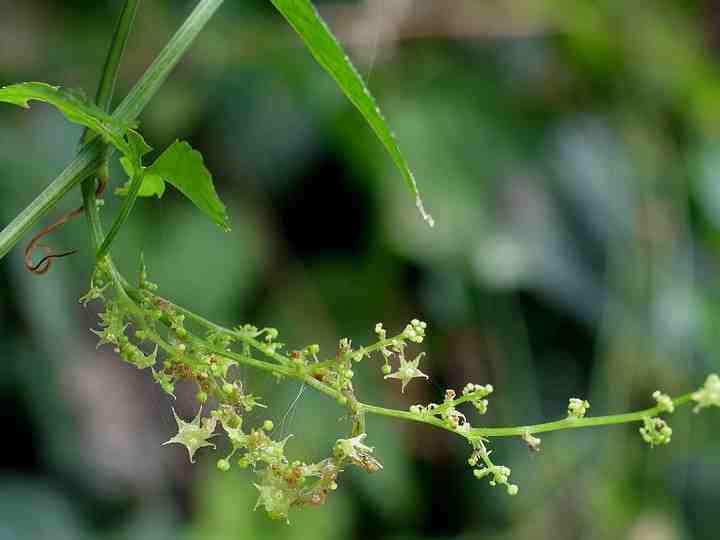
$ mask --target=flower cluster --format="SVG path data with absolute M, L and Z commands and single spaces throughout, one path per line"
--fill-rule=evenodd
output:
M 652 446 L 669 444 L 671 440 L 672 430 L 664 420 L 658 417 L 649 418 L 647 417 L 643 419 L 643 427 L 639 428 L 639 431 L 644 441 Z
M 586 400 L 582 400 L 577 398 L 570 398 L 569 400 L 567 412 L 569 418 L 579 419 L 584 417 L 587 411 L 590 407 L 590 403 Z
M 362 442 L 367 436 L 364 432 L 355 437 L 347 439 L 338 439 L 334 448 L 334 456 L 343 461 L 347 460 L 369 472 L 372 473 L 382 470 L 382 465 L 372 454 L 375 448 L 367 446 Z
M 662 412 L 674 413 L 675 407 L 672 399 L 669 395 L 662 393 L 659 389 L 652 394 L 653 399 L 655 399 L 658 405 L 658 409 Z
M 465 437 L 471 446 L 472 452 L 468 460 L 469 465 L 474 468 L 473 473 L 476 478 L 481 479 L 487 478 L 491 486 L 504 485 L 509 495 L 516 495 L 519 489 L 517 485 L 507 482 L 512 471 L 507 467 L 494 464 L 490 458 L 491 453 L 486 446 L 487 441 L 473 433 L 471 424 L 463 413 L 456 408 L 463 403 L 471 403 L 479 414 L 486 414 L 488 407 L 488 399 L 484 399 L 494 391 L 491 384 L 483 385 L 468 383 L 463 389 L 459 397 L 453 389 L 446 389 L 444 399 L 441 404 L 433 403 L 426 405 L 417 404 L 410 407 L 410 413 L 421 421 L 438 425 Z M 527 433 L 522 437 L 532 449 L 539 450 L 540 440 Z
M 415 378 L 429 379 L 419 368 L 424 352 L 409 356 L 408 348 L 425 340 L 427 324 L 415 318 L 397 335 L 390 337 L 381 322 L 375 325 L 376 343 L 355 348 L 349 338 L 340 339 L 336 350 L 328 357 L 322 358 L 318 344 L 287 352 L 276 329 L 243 325 L 227 329 L 200 318 L 155 294 L 157 286 L 149 281 L 142 260 L 138 287 L 130 287 L 119 277 L 108 259 L 98 263 L 92 278 L 90 291 L 80 300 L 84 303 L 99 299 L 105 306 L 99 316 L 98 345 L 108 345 L 125 360 L 140 369 L 150 369 L 156 382 L 173 398 L 178 383 L 195 385 L 199 409 L 193 420 L 185 421 L 173 410 L 178 432 L 164 444 L 180 444 L 187 450 L 190 461 L 194 463 L 198 450 L 215 447 L 216 438 L 224 434 L 229 446 L 228 453 L 216 461 L 220 472 L 236 467 L 251 470 L 257 475 L 258 508 L 263 508 L 270 517 L 287 520 L 291 509 L 322 504 L 338 486 L 338 478 L 346 466 L 357 466 L 372 474 L 384 468 L 366 443 L 365 414 L 374 413 L 425 423 L 456 433 L 470 443 L 471 451 L 468 461 L 476 478 L 487 480 L 490 486 L 504 485 L 508 494 L 517 495 L 518 486 L 510 482 L 511 468 L 494 463 L 484 435 L 491 433 L 520 437 L 531 450 L 538 451 L 542 441 L 532 433 L 547 430 L 532 426 L 513 428 L 475 428 L 460 407 L 468 403 L 478 415 L 485 415 L 494 386 L 467 383 L 459 393 L 447 388 L 441 403 L 411 405 L 409 412 L 375 407 L 358 401 L 353 383 L 357 364 L 377 353 L 381 356 L 384 379 L 399 379 L 401 392 Z M 273 438 L 274 422 L 256 415 L 265 407 L 260 397 L 250 393 L 240 376 L 240 364 L 267 371 L 278 379 L 296 379 L 335 399 L 345 409 L 352 426 L 350 437 L 337 439 L 327 457 L 313 464 L 287 458 L 286 447 L 292 436 Z M 669 444 L 673 432 L 665 421 L 648 413 L 639 432 L 651 446 Z M 701 388 L 691 395 L 696 411 L 709 406 L 720 406 L 720 377 L 711 374 Z M 580 427 L 591 404 L 585 400 L 570 398 L 566 419 L 552 424 Z M 658 390 L 652 394 L 657 404 L 654 412 L 671 413 L 682 399 L 676 401 Z
M 467 462 L 473 467 L 481 463 L 479 468 L 473 470 L 474 477 L 480 480 L 487 478 L 490 486 L 504 485 L 508 494 L 512 496 L 517 495 L 519 491 L 519 487 L 509 482 L 509 478 L 511 474 L 511 469 L 505 466 L 494 464 L 489 458 L 490 453 L 486 448 L 483 439 L 476 439 L 471 442 L 474 450 Z
M 712 406 L 720 407 L 720 376 L 717 374 L 710 374 L 705 381 L 704 386 L 692 394 L 692 400 L 697 403 L 694 412 L 698 413 L 701 409 Z
M 414 377 L 428 377 L 418 369 L 421 354 L 410 360 L 406 359 L 406 347 L 411 343 L 422 343 L 427 324 L 413 319 L 399 335 L 388 338 L 381 323 L 376 328 L 379 338 L 376 344 L 354 349 L 350 339 L 341 339 L 334 355 L 325 359 L 320 358 L 320 346 L 312 344 L 298 350 L 285 352 L 276 329 L 242 325 L 228 330 L 200 320 L 155 294 L 157 286 L 149 281 L 141 260 L 139 285 L 133 289 L 120 283 L 111 264 L 106 260 L 98 264 L 93 274 L 90 291 L 80 300 L 85 304 L 93 300 L 104 301 L 104 310 L 99 314 L 98 345 L 110 345 L 123 359 L 141 369 L 150 369 L 154 378 L 165 392 L 173 397 L 177 384 L 184 381 L 195 385 L 199 410 L 192 420 L 186 421 L 173 410 L 178 432 L 164 444 L 179 444 L 187 450 L 190 461 L 194 462 L 199 449 L 215 447 L 214 440 L 223 433 L 229 444 L 228 454 L 217 460 L 217 469 L 227 471 L 234 467 L 253 470 L 258 478 L 255 484 L 259 494 L 256 508 L 262 508 L 273 518 L 287 519 L 291 508 L 321 505 L 336 488 L 339 476 L 346 465 L 355 465 L 370 473 L 382 470 L 382 465 L 373 455 L 373 448 L 365 445 L 364 416 L 359 412 L 352 382 L 354 376 L 353 365 L 379 351 L 387 364 L 396 357 L 400 364 L 397 373 L 387 375 L 401 380 L 404 386 Z M 286 457 L 286 446 L 291 436 L 273 439 L 274 423 L 269 419 L 262 419 L 252 427 L 253 417 L 258 408 L 265 407 L 260 397 L 249 393 L 239 376 L 239 364 L 248 364 L 270 372 L 279 379 L 289 377 L 301 380 L 336 398 L 341 405 L 347 408 L 353 421 L 353 437 L 337 440 L 328 457 L 316 463 L 292 461 Z M 205 335 L 197 335 L 197 325 L 206 329 Z M 461 418 L 448 410 L 449 417 Z
M 539 452 L 542 441 L 540 438 L 534 436 L 527 430 L 523 433 L 522 438 L 523 440 L 531 450 L 535 452 Z
M 434 418 L 440 420 L 446 428 L 461 433 L 466 433 L 470 431 L 471 425 L 464 414 L 457 410 L 458 405 L 468 402 L 472 404 L 480 414 L 486 414 L 488 406 L 488 399 L 483 399 L 493 392 L 493 385 L 480 385 L 469 383 L 462 389 L 462 394 L 459 398 L 453 389 L 446 389 L 443 404 L 431 403 L 425 406 L 418 404 L 410 407 L 410 412 L 415 415 L 426 418 Z
M 405 328 L 401 334 L 390 339 L 387 338 L 387 333 L 382 323 L 376 323 L 375 332 L 379 340 L 375 348 L 379 347 L 384 360 L 382 371 L 385 379 L 397 379 L 401 381 L 401 392 L 403 392 L 410 381 L 415 378 L 423 378 L 428 379 L 429 377 L 419 369 L 419 363 L 425 353 L 420 353 L 412 360 L 407 360 L 405 352 L 408 341 L 419 344 L 423 342 L 427 323 L 414 318 Z M 393 355 L 398 356 L 399 366 L 395 372 L 392 371 L 391 362 Z
M 485 397 L 491 394 L 494 390 L 493 386 L 489 384 L 483 385 L 468 383 L 462 390 L 463 399 L 472 403 L 480 414 L 483 415 L 487 412 L 489 402 Z

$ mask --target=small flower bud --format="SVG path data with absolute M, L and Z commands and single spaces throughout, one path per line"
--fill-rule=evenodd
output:
M 652 394 L 652 396 L 658 404 L 659 410 L 664 412 L 673 413 L 675 408 L 672 398 L 669 395 L 661 393 L 659 389 Z
M 475 469 L 474 468 L 473 473 L 476 479 L 482 479 L 486 476 L 491 472 L 489 468 L 484 468 L 482 469 Z
M 586 400 L 582 400 L 577 398 L 570 398 L 568 406 L 568 417 L 578 419 L 584 417 L 587 411 L 590 407 L 590 403 Z
M 706 407 L 713 406 L 720 407 L 720 376 L 717 374 L 712 374 L 707 377 L 703 387 L 693 393 L 691 397 L 697 404 L 693 411 L 696 413 Z
M 274 423 L 270 420 L 265 420 L 263 424 L 263 429 L 268 432 L 273 430 L 274 426 Z
M 230 462 L 226 459 L 219 459 L 216 465 L 219 471 L 226 472 L 231 468 Z
M 529 431 L 525 431 L 522 436 L 523 441 L 527 444 L 530 449 L 536 452 L 539 452 L 542 441 L 541 439 L 532 435 Z
M 644 418 L 643 421 L 644 425 L 639 430 L 640 433 L 644 441 L 648 443 L 652 448 L 656 445 L 663 445 L 671 443 L 672 430 L 664 420 L 658 417 L 652 418 Z

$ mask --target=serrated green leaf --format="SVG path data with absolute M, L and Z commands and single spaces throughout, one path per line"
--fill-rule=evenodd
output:
M 201 154 L 184 141 L 174 141 L 157 159 L 153 164 L 145 169 L 145 176 L 155 176 L 172 185 L 187 197 L 214 222 L 226 231 L 230 231 L 230 227 L 224 204 L 220 200 L 214 188 L 211 174 L 205 166 L 203 158 Z
M 38 82 L 28 82 L 2 87 L 0 89 L 0 102 L 17 105 L 24 108 L 29 108 L 29 102 L 34 100 L 44 102 L 54 106 L 70 121 L 88 128 L 99 135 L 107 142 L 111 143 L 126 154 L 133 150 L 128 149 L 124 136 L 134 126 L 129 123 L 120 121 L 107 114 L 101 109 L 88 101 L 81 92 Z
M 79 92 L 42 83 L 31 82 L 12 85 L 0 88 L 0 102 L 5 102 L 27 108 L 32 100 L 45 102 L 54 106 L 70 121 L 84 126 L 102 137 L 104 141 L 116 147 L 124 156 L 122 160 L 124 169 L 132 171 L 130 180 L 124 190 L 127 197 L 102 244 L 98 252 L 98 257 L 104 255 L 130 213 L 137 197 L 142 188 L 147 192 L 161 196 L 164 189 L 164 184 L 161 179 L 151 177 L 146 184 L 142 161 L 142 157 L 152 150 L 141 135 L 133 129 L 134 124 L 117 120 L 89 101 Z
M 360 75 L 313 5 L 309 0 L 271 0 L 272 3 L 301 37 L 315 58 L 334 79 L 343 92 L 361 113 L 378 137 L 403 175 L 416 200 L 416 204 L 423 218 L 431 226 L 435 225 L 433 218 L 425 211 L 414 176 L 401 152 L 393 134 L 389 128 L 374 98 Z

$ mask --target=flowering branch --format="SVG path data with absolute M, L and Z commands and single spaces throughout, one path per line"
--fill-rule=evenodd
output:
M 205 419 L 199 413 L 191 423 L 176 417 L 179 431 L 169 442 L 185 445 L 192 461 L 197 450 L 210 445 L 217 425 L 224 431 L 233 449 L 216 463 L 220 470 L 229 471 L 236 456 L 239 468 L 251 468 L 260 476 L 258 506 L 263 506 L 271 517 L 287 519 L 290 508 L 321 504 L 337 486 L 338 478 L 346 466 L 355 465 L 374 473 L 383 468 L 366 443 L 365 417 L 369 414 L 428 424 L 463 437 L 471 447 L 468 461 L 476 478 L 487 480 L 490 486 L 503 485 L 510 496 L 519 493 L 518 486 L 510 482 L 511 468 L 493 463 L 487 445 L 490 438 L 515 436 L 537 452 L 542 442 L 535 434 L 560 430 L 638 422 L 640 435 L 652 446 L 670 443 L 672 429 L 659 417 L 693 401 L 697 409 L 720 404 L 718 375 L 709 376 L 703 388 L 673 399 L 657 390 L 653 395 L 657 406 L 632 413 L 593 417 L 585 416 L 591 405 L 585 400 L 570 398 L 567 418 L 542 424 L 507 427 L 474 427 L 459 408 L 470 403 L 481 416 L 487 412 L 493 386 L 468 383 L 459 394 L 448 388 L 441 403 L 411 405 L 406 412 L 359 401 L 353 382 L 355 366 L 376 354 L 382 361 L 381 371 L 385 379 L 400 379 L 403 388 L 415 378 L 428 379 L 419 367 L 422 353 L 409 362 L 406 357 L 408 345 L 423 343 L 428 324 L 418 320 L 411 321 L 401 333 L 389 338 L 382 324 L 376 325 L 377 342 L 354 349 L 349 339 L 341 339 L 334 355 L 321 360 L 317 344 L 285 352 L 275 329 L 245 325 L 232 328 L 221 327 L 155 294 L 156 286 L 149 281 L 142 265 L 138 287 L 129 285 L 106 258 L 96 268 L 89 293 L 81 300 L 85 303 L 99 298 L 105 302 L 105 310 L 100 316 L 100 344 L 110 344 L 123 359 L 141 369 L 151 368 L 153 376 L 167 394 L 173 395 L 177 383 L 188 380 L 197 386 L 196 398 L 200 406 L 212 403 Z M 270 373 L 278 379 L 296 379 L 335 400 L 354 422 L 350 437 L 338 440 L 329 457 L 315 464 L 289 460 L 284 453 L 288 439 L 273 440 L 273 422 L 265 418 L 258 427 L 243 432 L 250 412 L 262 405 L 260 398 L 249 393 L 234 367 L 244 365 Z M 104 299 L 110 288 L 115 292 L 114 298 Z

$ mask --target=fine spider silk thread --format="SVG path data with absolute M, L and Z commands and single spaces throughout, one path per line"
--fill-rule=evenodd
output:
M 305 383 L 303 382 L 300 386 L 297 395 L 288 407 L 282 418 L 280 426 L 280 439 L 284 438 L 286 428 L 290 428 L 294 420 L 295 414 L 297 410 L 297 405 L 303 394 L 305 389 Z

